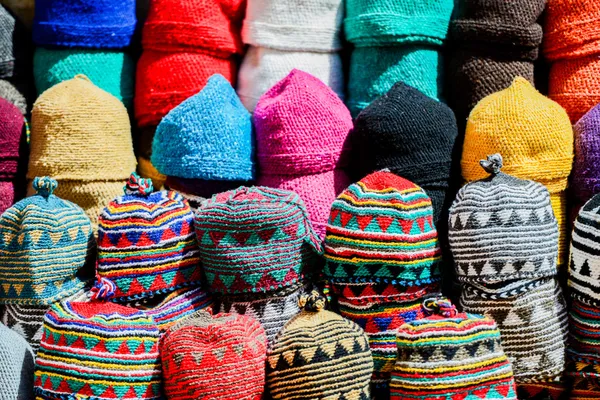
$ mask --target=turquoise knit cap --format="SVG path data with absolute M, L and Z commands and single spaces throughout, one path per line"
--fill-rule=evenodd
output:
M 96 85 L 121 100 L 128 109 L 133 105 L 134 88 L 135 63 L 129 55 L 123 52 L 106 50 L 84 49 L 49 49 L 38 47 L 34 55 L 34 77 L 38 94 L 63 81 L 72 79 L 79 74 L 84 74 Z
M 0 218 L 0 296 L 0 304 L 16 304 L 47 305 L 75 293 L 83 287 L 93 271 L 93 265 L 89 268 L 84 268 L 95 255 L 95 241 L 90 220 L 82 209 L 75 204 L 59 198 L 52 194 L 58 185 L 56 180 L 46 177 L 36 177 L 33 182 L 33 187 L 37 194 L 20 201 L 4 212 Z
M 447 37 L 451 15 L 454 7 L 454 0 L 398 0 L 394 1 L 382 0 L 346 0 L 346 17 L 344 21 L 345 32 L 347 40 L 358 47 L 367 46 L 378 46 L 407 43 L 427 43 L 440 46 Z
M 388 92 L 394 84 L 400 81 L 419 90 L 426 95 L 439 101 L 443 85 L 443 68 L 442 55 L 436 48 L 417 46 L 402 46 L 400 47 L 376 47 L 356 48 L 351 57 L 348 91 L 348 100 L 347 105 L 353 117 L 357 116 L 360 111 L 368 106 L 372 101 Z
M 239 180 L 246 181 L 254 179 L 254 149 L 251 116 L 242 103 L 229 82 L 222 75 L 216 74 L 211 76 L 202 91 L 186 100 L 169 112 L 158 125 L 153 141 L 151 161 L 158 171 L 165 175 L 184 178 L 211 180 Z

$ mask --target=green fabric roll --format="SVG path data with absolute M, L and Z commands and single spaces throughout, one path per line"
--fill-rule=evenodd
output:
M 355 48 L 351 58 L 348 89 L 349 97 L 347 105 L 354 117 L 374 100 L 378 97 L 388 92 L 395 83 L 400 81 L 419 90 L 426 95 L 440 101 L 441 92 L 443 88 L 443 69 L 442 54 L 434 47 L 412 46 L 402 46 L 400 47 L 375 47 Z
M 129 55 L 123 52 L 115 51 L 87 49 L 55 49 L 37 48 L 34 57 L 34 72 L 35 82 L 38 94 L 63 81 L 71 79 L 78 74 L 84 74 L 96 85 L 121 100 L 128 109 L 133 105 L 135 74 L 135 63 Z

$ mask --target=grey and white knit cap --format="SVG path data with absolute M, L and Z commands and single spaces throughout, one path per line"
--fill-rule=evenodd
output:
M 34 399 L 33 389 L 34 377 L 35 354 L 32 349 L 25 340 L 21 336 L 4 325 L 0 324 L 0 398 L 5 399 L 28 400 Z

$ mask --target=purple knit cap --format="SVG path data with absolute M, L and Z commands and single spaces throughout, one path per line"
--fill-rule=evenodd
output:
M 600 192 L 600 104 L 594 107 L 577 122 L 574 127 L 575 141 L 575 156 L 572 174 L 572 184 L 573 192 L 579 203 L 584 203 L 596 194 Z

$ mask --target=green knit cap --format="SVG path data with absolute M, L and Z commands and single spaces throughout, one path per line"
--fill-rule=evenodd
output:
M 128 109 L 133 105 L 135 64 L 129 55 L 123 52 L 105 50 L 85 49 L 55 49 L 37 48 L 34 55 L 34 72 L 35 82 L 38 94 L 63 81 L 71 79 L 79 74 L 84 74 L 96 85 L 121 100 Z

